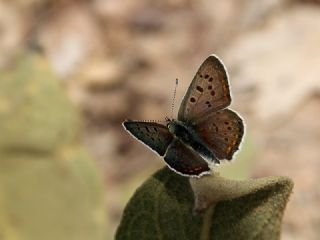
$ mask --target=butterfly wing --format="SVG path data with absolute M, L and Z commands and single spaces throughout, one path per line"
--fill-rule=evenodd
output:
M 210 55 L 202 64 L 196 74 L 191 83 L 188 89 L 180 107 L 178 115 L 178 120 L 185 122 L 192 122 L 214 111 L 220 110 L 230 105 L 231 99 L 227 72 L 222 62 L 214 55 Z
M 208 116 L 202 119 L 195 123 L 193 127 L 195 131 L 201 139 L 214 153 L 218 159 L 224 159 L 231 160 L 233 155 L 238 149 L 244 134 L 244 126 L 243 121 L 237 113 L 229 109 L 225 109 L 219 111 L 210 113 Z
M 165 162 L 167 163 L 170 168 L 183 175 L 194 176 L 199 176 L 207 174 L 210 174 L 210 169 L 207 162 L 198 155 L 195 151 L 188 147 L 182 142 L 176 138 L 170 144 L 166 153 L 164 157 Z
M 149 122 L 133 121 L 128 120 L 123 123 L 124 128 L 128 131 L 136 138 L 147 145 L 148 146 L 153 150 L 157 152 L 160 156 L 164 156 L 165 153 L 167 149 L 173 138 L 173 136 L 169 131 L 166 126 L 156 123 Z

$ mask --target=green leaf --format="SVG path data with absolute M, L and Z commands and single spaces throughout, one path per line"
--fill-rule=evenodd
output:
M 225 179 L 216 174 L 206 177 L 190 179 L 191 185 L 188 178 L 179 175 L 166 168 L 164 168 L 153 175 L 139 188 L 129 202 L 124 211 L 121 222 L 116 233 L 116 240 L 138 239 L 142 240 L 149 239 L 191 239 L 238 239 L 278 239 L 280 235 L 281 220 L 289 196 L 292 190 L 293 184 L 291 180 L 285 177 L 270 177 L 240 181 Z M 205 212 L 202 214 L 194 214 L 194 212 Z
M 105 221 L 104 194 L 102 190 L 102 181 L 95 165 L 86 152 L 80 149 L 68 149 L 66 153 L 62 153 L 51 156 L 42 154 L 37 155 L 18 154 L 14 155 L 10 154 L 6 155 L 0 153 L 0 239 L 27 240 L 98 240 L 105 239 Z
M 0 142 L 0 151 L 8 151 L 15 152 L 19 150 L 42 152 L 53 152 L 60 147 L 77 139 L 79 125 L 77 112 L 67 97 L 57 77 L 51 69 L 46 59 L 39 55 L 28 53 L 19 55 L 9 69 L 2 69 L 0 72 L 0 131 L 1 135 Z

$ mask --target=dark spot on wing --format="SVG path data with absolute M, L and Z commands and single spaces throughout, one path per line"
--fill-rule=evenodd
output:
M 210 90 L 213 88 L 210 84 L 208 87 L 209 91 Z
M 203 88 L 199 86 L 197 86 L 196 89 L 200 92 L 202 93 L 203 92 Z
M 227 128 L 228 130 L 232 130 L 232 128 L 230 127 Z
M 205 76 L 206 80 L 209 76 L 207 73 Z
M 159 130 L 155 127 L 153 127 L 154 131 L 157 132 Z
M 208 81 L 211 82 L 213 81 L 213 78 L 211 76 Z
M 196 103 L 196 99 L 193 97 L 191 97 L 190 100 L 190 102 L 194 103 L 195 101 Z
M 218 132 L 218 128 L 216 124 L 213 123 L 212 125 L 214 126 L 215 130 L 215 132 Z
M 225 120 L 224 124 L 227 125 L 230 123 L 226 121 Z
M 209 93 L 213 96 L 215 96 L 215 91 L 213 90 Z

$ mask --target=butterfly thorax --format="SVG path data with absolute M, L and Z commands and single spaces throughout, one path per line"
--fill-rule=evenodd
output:
M 172 120 L 168 121 L 167 126 L 170 132 L 177 138 L 200 154 L 205 159 L 210 161 L 214 161 L 215 163 L 219 163 L 219 161 L 215 156 L 213 152 L 209 150 L 209 149 L 201 140 L 192 128 L 185 125 L 183 122 L 175 120 Z

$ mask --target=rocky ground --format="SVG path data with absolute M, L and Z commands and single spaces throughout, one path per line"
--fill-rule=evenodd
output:
M 117 225 L 124 205 L 134 190 L 148 175 L 163 165 L 159 158 L 132 138 L 122 129 L 121 122 L 126 118 L 163 120 L 170 112 L 175 79 L 179 79 L 175 112 L 199 64 L 211 53 L 216 53 L 223 59 L 229 71 L 233 95 L 232 108 L 237 110 L 246 121 L 247 131 L 245 143 L 246 151 L 252 153 L 245 156 L 252 162 L 250 175 L 256 177 L 275 175 L 289 175 L 295 182 L 294 192 L 289 203 L 284 219 L 282 239 L 318 239 L 320 220 L 319 208 L 320 198 L 319 177 L 320 161 L 320 67 L 320 1 L 269 0 L 253 1 L 245 0 L 209 1 L 173 0 L 157 1 L 104 0 L 87 1 L 73 0 L 43 1 L 35 0 L 21 1 L 0 1 L 0 67 L 5 68 L 18 53 L 27 49 L 39 53 L 48 60 L 72 100 L 81 111 L 83 119 L 83 142 L 97 161 L 105 177 L 106 199 L 108 206 L 109 227 L 113 232 Z

